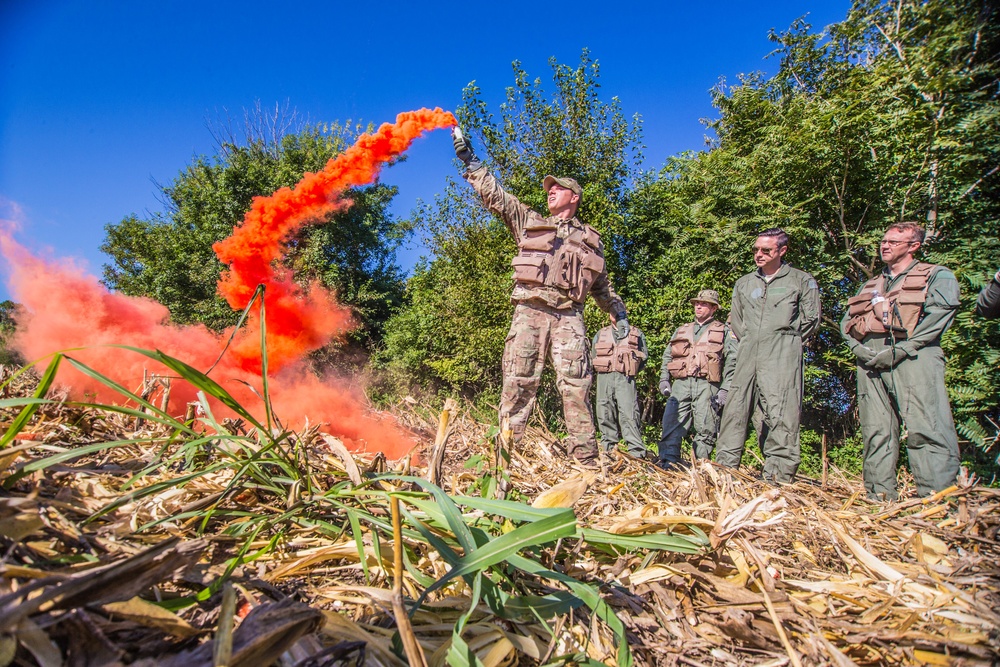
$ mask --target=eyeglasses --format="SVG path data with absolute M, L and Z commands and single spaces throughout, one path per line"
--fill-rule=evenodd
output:
M 777 250 L 776 248 L 766 248 L 762 247 L 754 246 L 753 250 L 755 254 L 760 253 L 767 256 L 773 255 Z
M 896 240 L 883 239 L 878 243 L 881 245 L 888 245 L 894 247 L 904 244 L 909 244 L 918 243 L 917 241 L 911 240 L 906 241 Z

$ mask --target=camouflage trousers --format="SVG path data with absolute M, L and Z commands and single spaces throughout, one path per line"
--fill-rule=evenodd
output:
M 508 419 L 515 443 L 520 440 L 535 404 L 537 392 L 546 356 L 550 358 L 556 374 L 557 387 L 562 397 L 567 433 L 566 445 L 569 454 L 579 460 L 591 460 L 597 457 L 595 429 L 589 400 L 592 372 L 587 349 L 587 337 L 581 309 L 558 310 L 542 305 L 520 303 L 516 305 L 511 328 L 506 339 L 502 365 L 503 385 L 500 402 L 500 420 Z

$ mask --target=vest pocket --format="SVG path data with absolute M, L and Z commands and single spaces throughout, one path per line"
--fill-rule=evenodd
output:
M 867 310 L 871 302 L 871 292 L 862 292 L 860 295 L 848 298 L 848 306 L 849 316 L 854 317 L 860 315 Z
M 717 383 L 721 382 L 722 376 L 722 361 L 721 356 L 715 353 L 706 353 L 706 366 L 705 371 L 707 380 L 712 383 Z
M 544 284 L 546 272 L 545 258 L 541 256 L 519 255 L 513 258 L 512 263 L 515 281 L 524 283 L 540 285 Z
M 667 369 L 670 374 L 671 378 L 675 379 L 687 377 L 687 370 L 686 368 L 687 364 L 686 359 L 675 359 L 668 362 Z
M 530 251 L 551 252 L 555 245 L 556 233 L 556 227 L 529 227 L 524 230 L 520 241 L 518 245 L 523 251 Z
M 686 357 L 691 347 L 690 341 L 683 339 L 676 339 L 671 341 L 670 342 L 671 355 L 673 358 Z

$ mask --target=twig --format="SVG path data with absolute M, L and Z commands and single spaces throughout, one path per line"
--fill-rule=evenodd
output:
M 446 399 L 440 416 L 436 438 L 432 451 L 431 458 L 428 468 L 428 479 L 432 484 L 440 485 L 445 448 L 445 445 L 450 434 L 451 416 L 456 411 L 457 405 L 453 398 Z
M 402 585 L 403 567 L 403 544 L 399 500 L 397 496 L 391 495 L 391 512 L 393 527 L 394 549 L 394 563 L 392 601 L 392 605 L 397 627 L 406 653 L 409 665 L 416 667 L 428 667 L 421 647 L 414 634 L 409 617 L 403 603 Z
M 222 602 L 218 625 L 214 641 L 213 654 L 213 667 L 225 667 L 231 663 L 233 643 L 233 633 L 235 610 L 235 591 L 231 583 L 227 581 L 224 586 Z
M 765 586 L 761 591 L 765 605 L 782 643 L 794 667 L 803 667 L 796 652 L 792 646 L 786 634 L 768 593 Z
M 827 442 L 826 433 L 823 432 L 821 440 L 822 473 L 821 487 L 825 490 L 828 482 L 828 470 L 829 464 L 827 456 Z

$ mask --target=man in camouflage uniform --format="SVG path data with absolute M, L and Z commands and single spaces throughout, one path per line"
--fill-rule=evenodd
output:
M 481 197 L 487 209 L 500 216 L 517 242 L 519 252 L 512 261 L 515 283 L 511 299 L 515 306 L 511 329 L 506 339 L 502 365 L 504 378 L 500 402 L 500 422 L 509 424 L 514 444 L 520 440 L 533 407 L 546 355 L 550 357 L 556 373 L 557 386 L 562 396 L 569 454 L 582 462 L 591 463 L 597 456 L 595 429 L 589 399 L 592 374 L 583 315 L 584 301 L 591 294 L 600 308 L 613 316 L 620 339 L 628 336 L 629 328 L 624 304 L 612 288 L 606 271 L 603 246 L 598 232 L 574 217 L 581 202 L 582 189 L 574 179 L 546 176 L 543 182 L 550 214 L 547 218 L 530 209 L 504 190 L 483 165 L 475 157 L 468 141 L 457 128 L 452 134 L 456 155 L 466 166 L 464 176 Z
M 612 319 L 612 325 L 603 328 L 594 336 L 591 349 L 591 359 L 597 375 L 596 400 L 597 421 L 601 435 L 602 450 L 608 451 L 624 437 L 630 455 L 642 459 L 647 451 L 643 442 L 636 385 L 636 376 L 642 369 L 648 357 L 648 351 L 644 334 L 636 327 L 632 325 L 624 338 L 618 338 L 618 330 Z
M 959 305 L 960 288 L 954 274 L 944 267 L 920 262 L 915 258 L 926 236 L 922 227 L 914 222 L 891 224 L 879 245 L 884 270 L 865 284 L 858 295 L 848 300 L 848 309 L 841 321 L 841 333 L 857 360 L 857 395 L 864 445 L 863 477 L 868 498 L 897 500 L 896 474 L 901 422 L 906 424 L 908 457 L 919 495 L 925 496 L 953 485 L 959 469 L 959 445 L 944 381 L 945 361 L 939 341 L 954 319 Z
M 668 398 L 662 420 L 662 433 L 658 448 L 658 465 L 665 468 L 681 463 L 681 442 L 686 434 L 693 432 L 692 447 L 696 459 L 708 459 L 715 445 L 719 426 L 719 396 L 724 403 L 734 369 L 734 355 L 725 353 L 728 326 L 715 320 L 714 316 L 719 306 L 719 296 L 717 290 L 703 290 L 691 301 L 696 319 L 676 329 L 663 355 L 659 386 L 660 393 Z
M 740 465 L 751 416 L 764 458 L 763 478 L 773 483 L 792 483 L 800 461 L 799 425 L 803 390 L 803 343 L 819 328 L 821 312 L 820 296 L 817 284 L 811 275 L 788 265 L 783 260 L 788 248 L 788 236 L 782 229 L 772 228 L 758 234 L 754 247 L 754 260 L 759 269 L 738 279 L 734 287 L 730 317 L 731 336 L 737 341 L 735 367 L 729 393 L 717 400 L 724 405 L 716 452 L 716 462 L 734 468 Z

